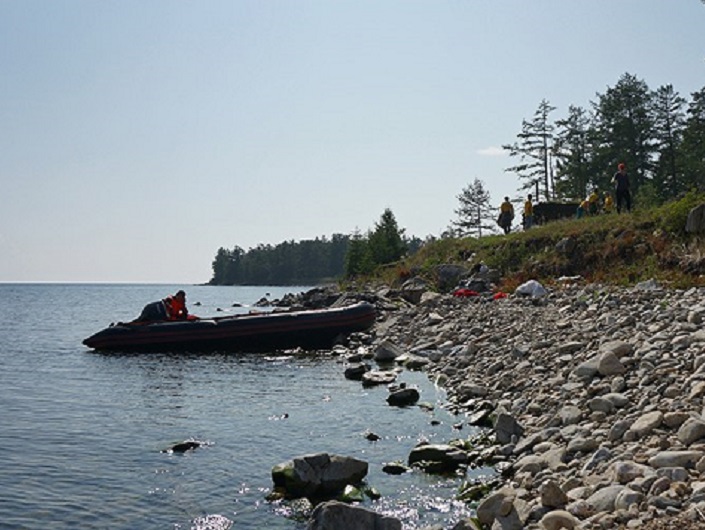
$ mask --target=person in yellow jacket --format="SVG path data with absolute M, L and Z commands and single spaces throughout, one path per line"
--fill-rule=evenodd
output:
M 588 199 L 584 199 L 579 205 L 576 211 L 576 218 L 579 219 L 589 214 L 589 203 Z
M 509 233 L 511 229 L 511 225 L 514 218 L 514 210 L 513 206 L 509 200 L 509 197 L 505 197 L 504 201 L 500 207 L 500 214 L 498 220 L 498 224 L 503 230 L 505 234 Z
M 532 200 L 532 195 L 528 193 L 527 199 L 524 204 L 523 219 L 523 225 L 525 230 L 527 230 L 533 226 L 533 222 L 534 218 Z
M 595 215 L 598 213 L 599 199 L 599 195 L 597 189 L 594 189 L 592 193 L 588 197 L 587 202 L 588 200 L 588 211 L 590 215 Z
M 614 202 L 612 197 L 610 193 L 606 192 L 603 205 L 603 209 L 604 213 L 612 213 L 612 212 L 614 208 Z

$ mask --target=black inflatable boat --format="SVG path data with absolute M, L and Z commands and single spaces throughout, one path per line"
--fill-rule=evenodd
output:
M 375 323 L 376 310 L 371 304 L 363 302 L 348 306 L 316 310 L 253 313 L 226 317 L 206 318 L 183 321 L 164 321 L 148 323 L 118 323 L 102 330 L 82 341 L 86 346 L 98 350 L 158 352 L 171 351 L 265 351 L 298 347 L 309 349 L 330 347 L 338 336 L 368 329 Z

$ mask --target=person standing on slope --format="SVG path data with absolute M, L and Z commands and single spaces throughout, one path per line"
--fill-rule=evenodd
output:
M 615 186 L 615 191 L 617 212 L 621 213 L 623 202 L 628 213 L 631 211 L 631 198 L 629 178 L 626 171 L 626 167 L 624 163 L 618 163 L 618 171 L 614 176 L 612 180 Z
M 514 218 L 514 211 L 513 206 L 509 200 L 509 197 L 505 197 L 503 202 L 500 207 L 500 214 L 498 220 L 498 224 L 503 230 L 505 234 L 509 233 L 511 229 L 511 225 Z
M 523 224 L 524 230 L 527 230 L 533 226 L 533 220 L 534 220 L 532 199 L 532 195 L 528 193 L 527 199 L 524 204 L 523 219 Z

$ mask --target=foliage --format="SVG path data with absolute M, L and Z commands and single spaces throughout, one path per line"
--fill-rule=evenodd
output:
M 684 191 L 684 177 L 678 147 L 682 142 L 682 138 L 685 120 L 684 108 L 686 100 L 673 90 L 672 85 L 666 85 L 658 89 L 653 95 L 654 133 L 657 144 L 658 153 L 654 168 L 654 184 L 661 192 L 663 196 L 674 197 Z
M 350 242 L 350 237 L 335 233 L 329 240 L 325 237 L 297 242 L 286 241 L 275 246 L 262 244 L 253 249 L 246 251 L 236 245 L 231 251 L 220 247 L 212 264 L 213 276 L 209 283 L 213 285 L 310 285 L 340 277 L 344 269 L 345 258 Z
M 394 263 L 407 254 L 410 245 L 418 246 L 420 242 L 416 237 L 409 240 L 404 240 L 404 230 L 399 228 L 392 210 L 388 208 L 383 212 L 373 231 L 369 231 L 366 237 L 356 234 L 353 238 L 348 252 L 345 259 L 345 277 L 349 278 L 371 274 L 378 267 Z
M 684 186 L 689 189 L 694 188 L 705 192 L 705 87 L 692 95 L 692 99 L 687 110 L 687 116 L 682 136 L 682 144 L 679 146 L 683 161 L 684 175 Z
M 619 162 L 625 162 L 630 173 L 632 192 L 637 193 L 639 188 L 650 177 L 653 164 L 653 157 L 656 152 L 656 142 L 654 132 L 654 117 L 651 111 L 652 105 L 651 93 L 646 83 L 627 72 L 620 79 L 615 87 L 609 87 L 604 94 L 598 94 L 597 102 L 593 103 L 596 119 L 596 133 L 598 142 L 596 156 L 597 165 L 595 169 L 604 172 L 616 167 Z
M 493 236 L 480 238 L 450 238 L 427 243 L 417 254 L 406 259 L 404 267 L 431 281 L 438 265 L 445 264 L 471 265 L 483 261 L 492 269 L 497 269 L 502 276 L 501 290 L 511 291 L 528 279 L 537 279 L 548 286 L 562 276 L 578 276 L 587 281 L 626 285 L 653 278 L 675 287 L 705 284 L 705 241 L 693 235 L 686 234 L 684 229 L 688 213 L 694 207 L 705 202 L 705 194 L 692 192 L 678 199 L 654 208 L 641 208 L 630 214 L 601 214 L 584 218 L 557 221 L 505 236 Z M 559 243 L 566 240 L 574 241 L 574 249 L 568 253 L 560 251 Z
M 362 276 L 371 274 L 374 269 L 374 263 L 368 239 L 364 239 L 358 232 L 351 239 L 349 248 L 345 258 L 345 277 L 351 277 Z
M 568 117 L 556 122 L 557 133 L 553 149 L 556 165 L 555 187 L 554 191 L 557 198 L 562 199 L 575 199 L 587 196 L 587 190 L 595 185 L 593 178 L 594 173 L 590 169 L 593 151 L 590 141 L 592 136 L 589 130 L 591 119 L 584 108 L 571 105 L 568 110 Z
M 406 246 L 403 239 L 404 230 L 399 228 L 394 215 L 390 208 L 386 208 L 379 220 L 375 225 L 375 229 L 368 235 L 368 242 L 374 263 L 377 265 L 382 265 L 395 262 L 401 258 L 406 252 Z
M 685 227 L 688 215 L 691 209 L 705 202 L 705 196 L 695 192 L 689 192 L 680 200 L 667 203 L 655 211 L 654 215 L 658 220 L 658 226 L 666 232 L 680 238 L 685 237 Z
M 631 191 L 636 205 L 651 207 L 679 197 L 689 189 L 705 190 L 705 88 L 693 94 L 689 103 L 670 84 L 651 91 L 645 81 L 625 72 L 615 85 L 596 95 L 589 111 L 574 105 L 569 105 L 567 117 L 551 123 L 548 115 L 556 109 L 543 100 L 531 121 L 522 120 L 522 130 L 516 143 L 503 146 L 511 156 L 520 158 L 520 163 L 505 170 L 513 172 L 523 181 L 522 191 L 534 186 L 537 196 L 576 200 L 585 197 L 591 189 L 608 190 L 618 163 L 625 162 L 630 176 Z
M 296 242 L 286 241 L 275 246 L 262 244 L 245 252 L 239 245 L 230 250 L 220 247 L 212 263 L 213 276 L 209 283 L 213 285 L 312 285 L 327 281 L 338 280 L 343 277 L 363 277 L 372 274 L 378 267 L 398 262 L 403 256 L 414 253 L 425 243 L 418 238 L 405 238 L 403 229 L 399 228 L 391 209 L 386 209 L 373 229 L 364 236 L 357 232 L 350 236 L 335 234 L 329 239 L 324 237 Z M 400 269 L 399 275 L 406 274 Z
M 554 125 L 549 122 L 549 114 L 557 108 L 552 106 L 544 98 L 539 105 L 531 121 L 522 120 L 522 131 L 517 135 L 518 141 L 513 144 L 503 145 L 503 149 L 508 151 L 510 157 L 518 157 L 520 162 L 516 165 L 505 170 L 515 172 L 524 183 L 521 189 L 530 191 L 535 187 L 535 196 L 537 201 L 541 195 L 542 190 L 545 200 L 550 200 L 552 196 L 553 185 L 550 178 L 550 169 L 549 158 L 553 143 L 553 137 Z
M 494 230 L 496 225 L 495 220 L 496 216 L 490 202 L 490 194 L 481 180 L 476 178 L 471 184 L 467 185 L 457 197 L 459 204 L 458 208 L 454 211 L 457 216 L 456 220 L 452 221 L 453 231 L 453 235 L 462 237 L 470 235 L 475 235 L 478 237 L 482 237 L 483 230 L 490 232 Z

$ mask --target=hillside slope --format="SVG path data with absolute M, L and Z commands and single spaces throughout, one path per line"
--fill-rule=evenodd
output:
M 586 281 L 620 285 L 627 285 L 653 278 L 667 286 L 686 287 L 705 284 L 705 237 L 703 233 L 690 234 L 685 231 L 688 214 L 694 207 L 705 203 L 705 195 L 692 193 L 677 201 L 650 210 L 638 210 L 628 214 L 603 214 L 592 217 L 551 222 L 525 231 L 481 238 L 443 239 L 428 244 L 415 255 L 383 272 L 384 280 L 396 284 L 414 275 L 435 282 L 438 266 L 444 264 L 457 264 L 469 267 L 482 261 L 491 268 L 498 269 L 502 276 L 501 289 L 508 290 L 531 278 L 549 284 L 562 276 L 582 276 Z

